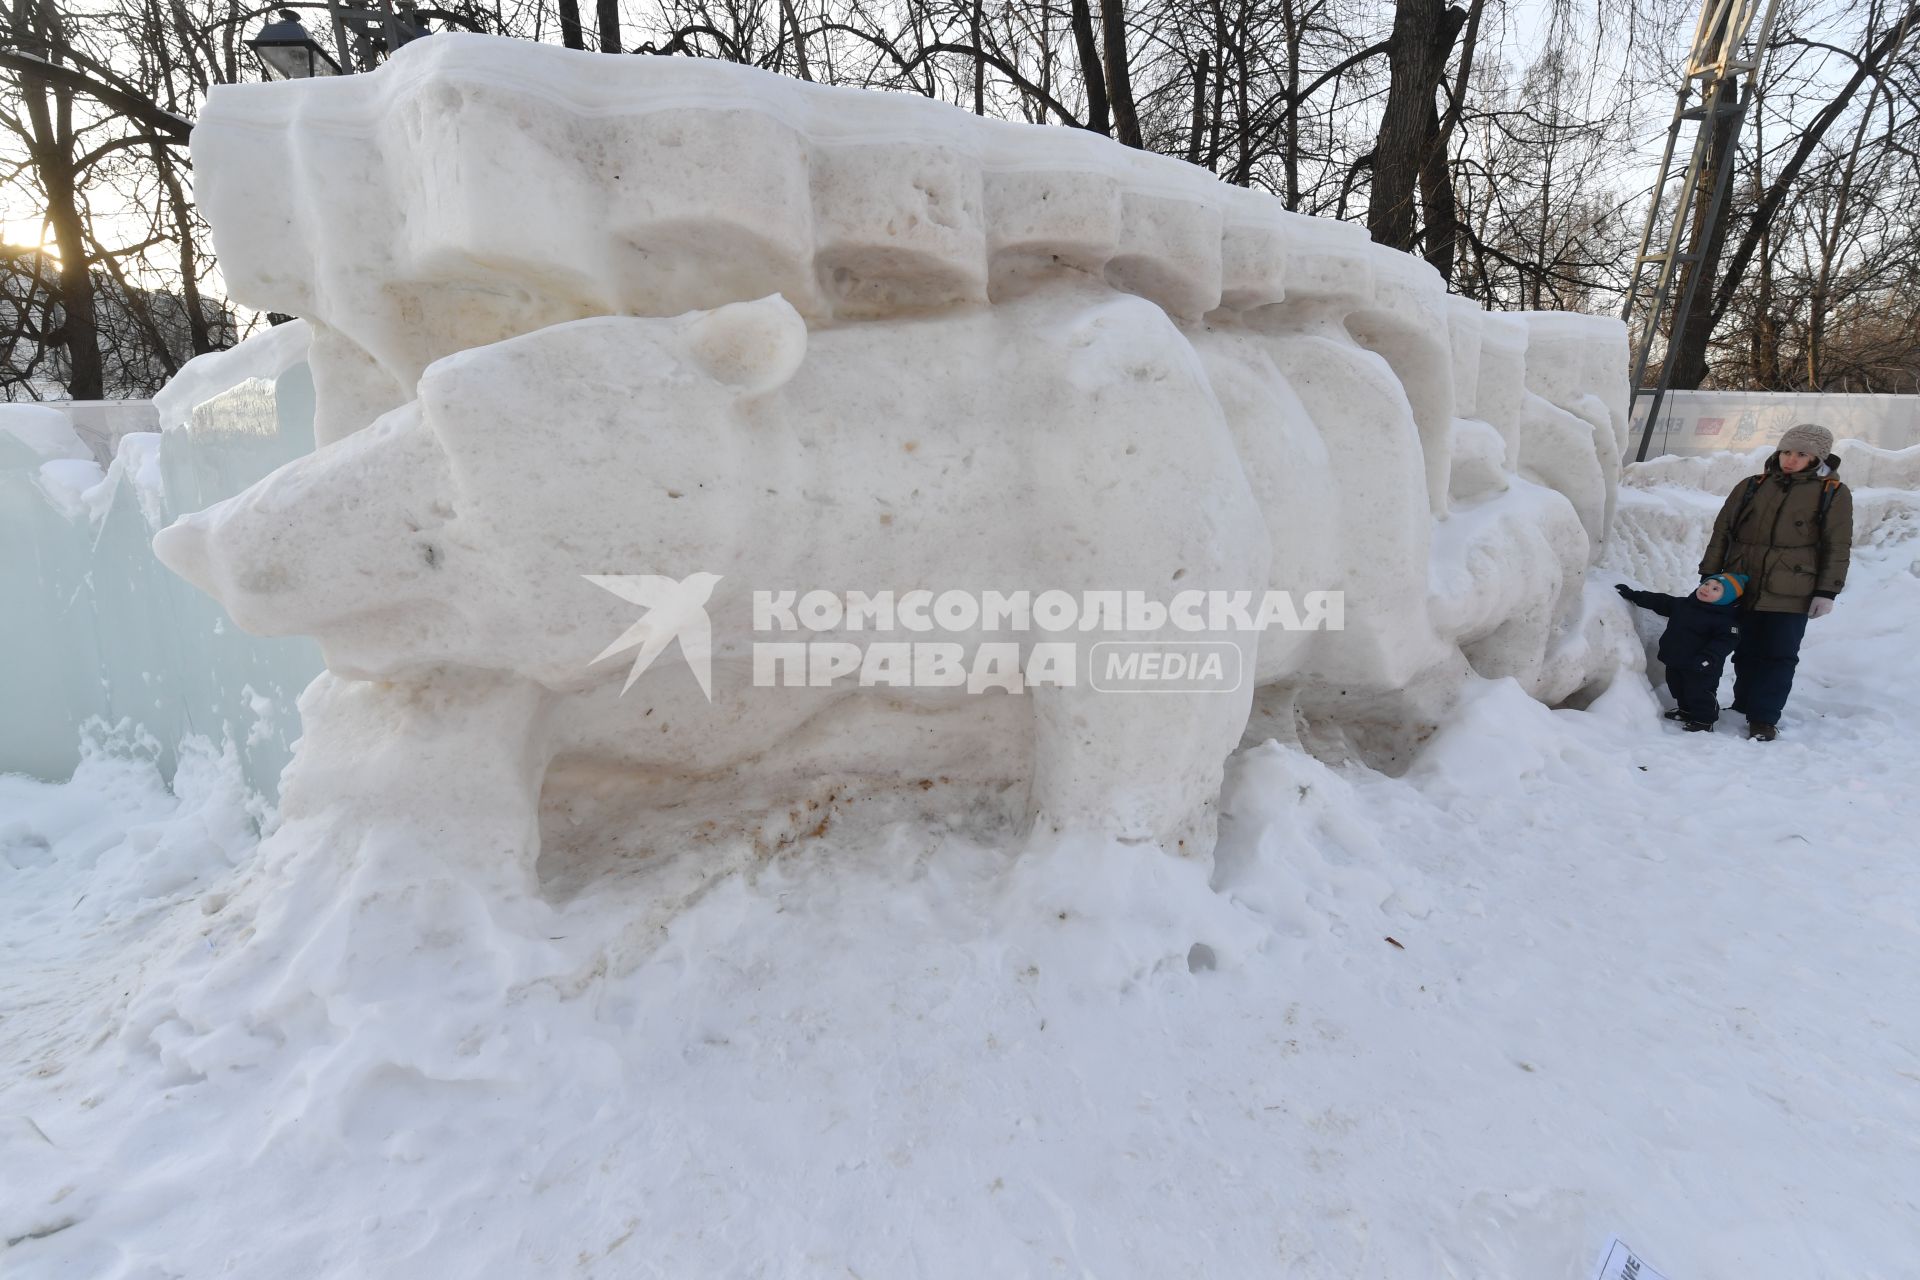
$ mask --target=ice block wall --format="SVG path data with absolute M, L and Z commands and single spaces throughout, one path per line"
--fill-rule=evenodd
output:
M 198 735 L 218 751 L 230 743 L 252 789 L 270 800 L 300 728 L 295 698 L 321 667 L 317 646 L 305 638 L 260 638 L 239 631 L 219 608 L 157 563 L 150 546 L 154 530 L 236 492 L 312 448 L 313 388 L 305 358 L 305 325 L 294 325 L 189 365 L 158 402 L 165 430 L 126 435 L 104 473 L 57 405 L 0 407 L 0 653 L 0 769 L 58 781 L 72 772 L 86 741 L 153 755 L 169 778 L 182 740 Z

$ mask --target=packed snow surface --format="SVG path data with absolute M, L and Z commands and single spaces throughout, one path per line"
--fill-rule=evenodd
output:
M 595 866 L 545 866 L 538 918 L 488 920 L 481 897 L 399 847 L 349 866 L 321 862 L 312 818 L 293 817 L 255 850 L 229 760 L 194 756 L 172 799 L 137 765 L 101 751 L 64 787 L 0 780 L 0 1118 L 0 1270 L 12 1277 L 1096 1276 L 1587 1277 L 1615 1231 L 1671 1280 L 1910 1277 L 1920 1249 L 1920 879 L 1912 874 L 1920 689 L 1910 644 L 1920 620 L 1920 523 L 1909 509 L 1867 531 L 1839 609 L 1812 627 L 1780 741 L 1679 734 L 1641 679 L 1619 681 L 1587 711 L 1548 710 L 1510 681 L 1479 681 L 1401 779 L 1267 744 L 1233 761 L 1216 865 L 1137 847 L 1066 844 L 1013 857 L 951 827 L 846 811 L 819 835 L 772 852 L 720 842 Z

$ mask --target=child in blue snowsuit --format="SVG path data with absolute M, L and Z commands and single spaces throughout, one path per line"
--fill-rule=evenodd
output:
M 1668 685 L 1678 706 L 1666 716 L 1680 721 L 1687 732 L 1710 731 L 1718 717 L 1717 691 L 1727 659 L 1739 641 L 1740 612 L 1736 605 L 1749 583 L 1745 574 L 1721 574 L 1705 579 L 1691 596 L 1674 596 L 1635 590 L 1620 583 L 1615 589 L 1631 603 L 1670 619 L 1658 646 L 1657 657 L 1665 666 Z

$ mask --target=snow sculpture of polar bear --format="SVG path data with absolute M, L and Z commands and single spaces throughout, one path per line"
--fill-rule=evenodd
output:
M 1268 531 L 1197 358 L 1159 309 L 1137 298 L 1072 286 L 914 323 L 829 329 L 809 338 L 803 319 L 779 297 L 673 320 L 606 317 L 558 325 L 436 363 L 422 380 L 419 400 L 159 535 L 158 553 L 255 631 L 318 636 L 332 672 L 359 679 L 406 682 L 442 668 L 512 673 L 540 690 L 517 721 L 488 729 L 537 761 L 588 756 L 606 766 L 716 775 L 744 767 L 775 741 L 838 722 L 835 704 L 858 691 L 953 721 L 966 690 L 754 687 L 752 588 L 1064 592 L 1078 600 L 1117 586 L 1258 593 L 1268 580 Z M 1003 783 L 1031 778 L 1027 816 L 1044 831 L 1087 830 L 1203 849 L 1223 763 L 1245 726 L 1252 680 L 1215 692 L 1153 697 L 1101 694 L 1085 678 L 1021 693 L 1006 745 L 972 765 L 948 759 L 940 771 Z M 625 697 L 594 656 L 633 622 L 638 611 L 588 578 L 641 572 L 677 579 L 712 574 L 713 707 L 694 706 L 686 667 L 662 662 Z M 1000 636 L 945 627 L 904 638 L 958 643 L 1059 641 L 1035 625 Z M 1180 639 L 1236 647 L 1238 672 L 1254 668 L 1254 633 L 1200 633 Z M 866 767 L 903 748 L 896 727 Z M 1149 639 L 1101 631 L 1098 641 Z
M 319 635 L 334 675 L 312 708 L 347 741 L 440 737 L 444 748 L 383 756 L 430 790 L 430 771 L 492 752 L 467 795 L 501 829 L 534 830 L 543 785 L 634 792 L 671 806 L 702 784 L 790 791 L 817 777 L 969 782 L 1019 793 L 1036 823 L 1206 848 L 1222 759 L 1241 735 L 1318 729 L 1375 758 L 1397 759 L 1471 673 L 1512 677 L 1551 702 L 1596 687 L 1634 643 L 1612 602 L 1588 603 L 1583 580 L 1609 520 L 1626 426 L 1625 334 L 1617 322 L 1569 315 L 1492 316 L 1449 296 L 1426 264 L 1184 165 L 1079 132 L 983 120 L 913 96 L 848 93 L 693 59 L 604 58 L 512 42 L 443 36 L 408 47 L 377 75 L 218 90 L 195 134 L 197 184 L 235 297 L 312 320 L 321 451 L 161 539 L 161 553 L 254 628 Z M 1141 590 L 1181 587 L 1344 592 L 1346 630 L 1224 635 L 1251 676 L 1232 692 L 1144 697 L 1042 689 L 1028 699 L 744 688 L 742 587 Z M 676 662 L 652 668 L 623 700 L 619 665 L 590 664 L 634 612 L 581 575 L 715 573 L 713 707 Z M 526 870 L 538 837 L 526 834 L 508 860 Z

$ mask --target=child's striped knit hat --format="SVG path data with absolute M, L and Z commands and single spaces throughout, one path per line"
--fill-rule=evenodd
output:
M 1727 574 L 1723 573 L 1704 579 L 1702 586 L 1707 582 L 1719 582 L 1722 586 L 1722 594 L 1720 600 L 1714 603 L 1724 606 L 1734 605 L 1744 593 L 1748 578 L 1746 574 Z

